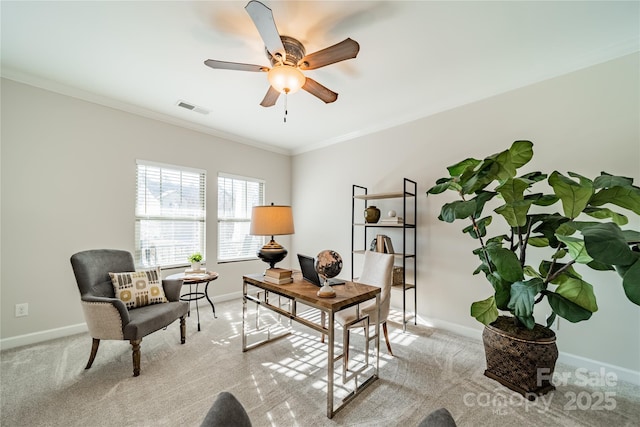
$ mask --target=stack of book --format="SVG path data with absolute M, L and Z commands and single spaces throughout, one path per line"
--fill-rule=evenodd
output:
M 383 235 L 378 234 L 376 237 L 376 251 L 379 252 L 394 254 L 394 249 L 392 243 L 392 242 L 389 236 Z
M 265 271 L 264 279 L 266 283 L 267 282 L 277 284 L 285 284 L 293 282 L 292 271 L 287 269 L 277 268 L 270 268 Z
M 394 216 L 392 217 L 381 218 L 379 222 L 382 224 L 403 224 L 403 218 L 401 217 Z

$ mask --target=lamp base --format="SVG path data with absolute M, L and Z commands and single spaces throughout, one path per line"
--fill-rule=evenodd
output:
M 259 258 L 270 265 L 270 268 L 274 268 L 275 264 L 283 260 L 287 256 L 288 252 L 283 246 L 276 242 L 272 239 L 269 243 L 265 244 L 257 253 L 258 258 Z

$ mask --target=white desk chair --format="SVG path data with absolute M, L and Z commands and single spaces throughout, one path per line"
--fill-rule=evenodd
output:
M 389 354 L 393 356 L 388 335 L 387 322 L 390 306 L 390 292 L 392 284 L 392 275 L 394 259 L 394 254 L 366 251 L 362 273 L 356 282 L 381 288 L 380 305 L 380 323 L 383 328 L 384 336 Z M 368 326 L 377 322 L 377 314 L 375 298 L 356 306 L 337 312 L 334 319 L 343 327 L 343 341 L 344 373 L 348 367 L 349 337 L 350 328 L 365 327 L 366 350 L 368 354 L 369 335 Z

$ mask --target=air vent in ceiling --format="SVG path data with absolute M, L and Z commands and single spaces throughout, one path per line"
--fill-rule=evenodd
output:
M 205 109 L 205 108 L 193 105 L 181 100 L 177 101 L 177 106 L 205 115 L 210 113 L 211 112 Z

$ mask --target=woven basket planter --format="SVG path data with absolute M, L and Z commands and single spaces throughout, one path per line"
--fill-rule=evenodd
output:
M 487 366 L 485 372 L 486 376 L 521 394 L 529 400 L 533 400 L 538 395 L 544 394 L 555 389 L 553 385 L 549 380 L 553 373 L 558 355 L 555 333 L 547 328 L 537 324 L 533 331 L 524 331 L 528 336 L 533 332 L 541 332 L 544 336 L 540 338 L 519 337 L 517 333 L 507 333 L 495 326 L 501 322 L 512 322 L 511 318 L 502 316 L 498 321 L 486 326 L 483 333 L 483 337 Z

